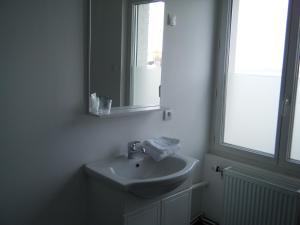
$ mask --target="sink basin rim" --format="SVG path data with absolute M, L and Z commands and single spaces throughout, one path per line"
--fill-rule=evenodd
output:
M 166 183 L 171 181 L 176 182 L 176 180 L 180 180 L 191 172 L 193 168 L 198 161 L 199 160 L 186 156 L 177 154 L 169 157 L 177 158 L 185 161 L 186 165 L 180 170 L 172 174 L 158 177 L 138 179 L 134 178 L 126 177 L 119 176 L 118 174 L 112 172 L 113 167 L 111 165 L 114 159 L 106 161 L 98 161 L 85 165 L 85 169 L 88 174 L 94 177 L 101 179 L 105 181 L 116 185 L 120 188 L 124 190 L 129 190 L 131 186 L 138 184 L 161 183 Z

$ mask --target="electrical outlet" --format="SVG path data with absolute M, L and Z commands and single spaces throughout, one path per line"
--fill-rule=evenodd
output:
M 172 118 L 173 111 L 169 109 L 168 110 L 164 110 L 163 115 L 163 120 L 165 121 L 173 119 Z

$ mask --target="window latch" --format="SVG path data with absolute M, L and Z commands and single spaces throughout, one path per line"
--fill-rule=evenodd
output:
M 288 111 L 288 108 L 290 104 L 290 99 L 288 98 L 286 98 L 283 103 L 283 107 L 282 116 L 285 117 Z

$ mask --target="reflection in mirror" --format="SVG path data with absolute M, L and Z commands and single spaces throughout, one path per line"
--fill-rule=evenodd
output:
M 148 3 L 136 1 L 132 2 L 124 0 L 91 0 L 90 15 L 90 30 L 89 95 L 96 93 L 100 100 L 100 104 L 93 104 L 101 106 L 101 98 L 112 99 L 112 107 L 139 107 L 158 106 L 160 102 L 161 68 L 162 62 L 164 19 L 164 2 L 157 1 Z
M 133 9 L 133 20 L 132 27 L 134 35 L 132 45 L 133 55 L 131 59 L 131 64 L 132 68 L 131 73 L 131 89 L 130 101 L 132 105 L 159 105 L 160 102 L 159 93 L 161 78 L 161 68 L 162 48 L 163 30 L 164 8 L 164 2 L 157 2 L 153 3 L 135 5 Z

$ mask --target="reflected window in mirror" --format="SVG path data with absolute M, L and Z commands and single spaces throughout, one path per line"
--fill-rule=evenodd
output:
M 161 73 L 162 52 L 164 20 L 164 2 L 155 2 L 151 3 L 134 5 L 132 21 L 133 37 L 131 45 L 132 50 L 131 65 L 131 89 L 130 97 L 132 105 L 149 105 L 151 106 L 160 104 L 160 95 Z

